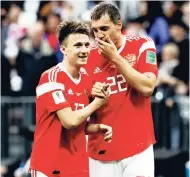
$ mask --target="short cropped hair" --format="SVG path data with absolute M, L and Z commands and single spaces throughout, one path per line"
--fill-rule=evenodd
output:
M 66 38 L 71 34 L 77 34 L 75 33 L 85 34 L 89 36 L 90 34 L 90 30 L 88 26 L 87 25 L 80 22 L 72 21 L 65 21 L 61 22 L 58 26 L 56 30 L 58 41 L 59 39 L 59 44 L 62 45 Z
M 103 15 L 108 14 L 108 15 L 113 23 L 116 24 L 119 22 L 117 21 L 121 19 L 120 13 L 117 7 L 111 4 L 102 2 L 96 5 L 91 13 L 91 20 L 99 20 Z

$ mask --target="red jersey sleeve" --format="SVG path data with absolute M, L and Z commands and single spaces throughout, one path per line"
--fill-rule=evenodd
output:
M 52 82 L 49 82 L 42 84 L 37 87 L 36 89 L 37 99 L 39 99 L 44 106 L 45 108 L 48 112 L 49 113 L 63 109 L 67 107 L 70 107 L 70 105 L 66 98 L 64 84 L 60 83 Z
M 151 72 L 155 74 L 157 76 L 158 69 L 157 68 L 157 64 L 156 49 L 153 41 L 148 41 L 144 42 L 141 46 L 139 50 L 139 54 L 138 59 L 137 69 L 140 73 Z

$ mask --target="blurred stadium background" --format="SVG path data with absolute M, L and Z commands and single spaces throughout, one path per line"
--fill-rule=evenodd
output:
M 52 1 L 26 0 L 24 1 L 1 1 L 1 175 L 5 177 L 23 177 L 28 176 L 27 171 L 27 164 L 31 149 L 33 134 L 35 127 L 35 88 L 42 72 L 54 65 L 62 60 L 62 55 L 59 50 L 59 45 L 55 33 L 56 26 L 63 20 L 82 20 L 89 24 L 90 16 L 90 11 L 99 1 Z M 118 6 L 121 12 L 121 16 L 123 21 L 123 33 L 142 36 L 145 35 L 152 37 L 156 44 L 159 68 L 158 79 L 156 88 L 152 97 L 152 109 L 157 143 L 154 147 L 155 153 L 155 169 L 156 177 L 189 177 L 189 90 L 189 1 L 137 1 L 108 1 Z

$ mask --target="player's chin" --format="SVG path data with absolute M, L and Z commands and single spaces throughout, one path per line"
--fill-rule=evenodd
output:
M 87 64 L 87 59 L 83 59 L 83 60 L 78 61 L 78 65 L 82 66 Z

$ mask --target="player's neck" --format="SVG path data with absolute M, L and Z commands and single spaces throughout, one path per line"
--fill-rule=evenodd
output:
M 121 46 L 122 46 L 124 38 L 123 34 L 120 34 L 119 38 L 118 39 L 115 44 L 118 50 Z
M 73 79 L 78 80 L 79 78 L 79 76 L 80 68 L 78 68 L 69 64 L 66 60 L 62 60 L 64 61 L 61 63 L 66 70 L 72 77 Z

